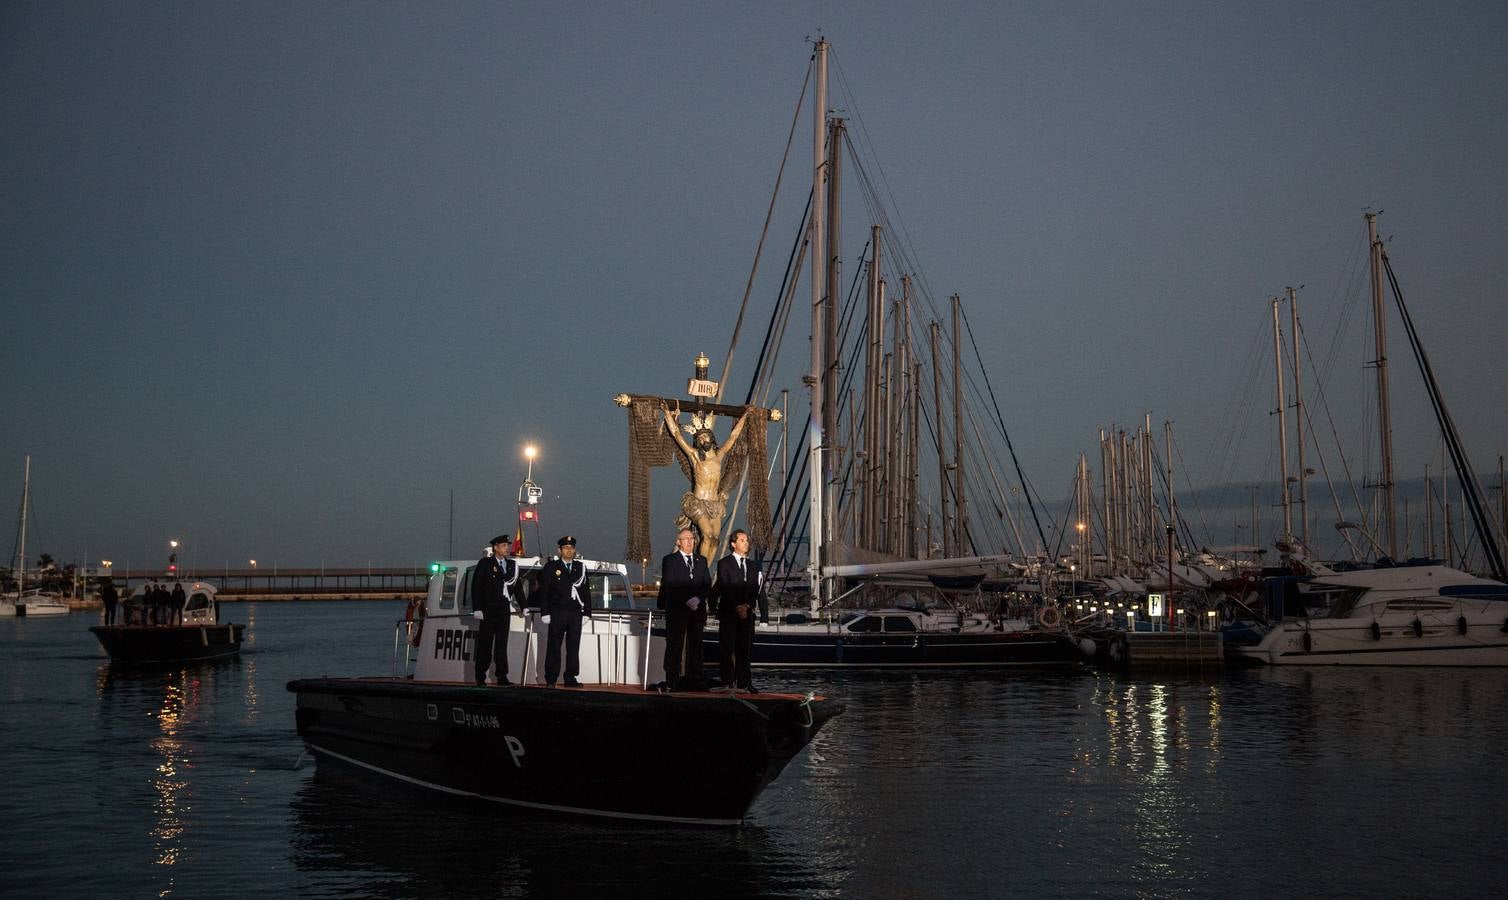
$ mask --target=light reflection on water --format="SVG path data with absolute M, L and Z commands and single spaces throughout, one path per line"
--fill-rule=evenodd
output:
M 168 671 L 136 672 L 110 667 L 82 627 L 20 633 L 0 622 L 0 712 L 11 779 L 4 809 L 10 840 L 0 845 L 0 888 L 8 895 L 47 893 L 204 896 L 233 892 L 285 896 L 480 896 L 647 891 L 735 896 L 1200 896 L 1259 893 L 1293 896 L 1493 895 L 1508 873 L 1502 850 L 1508 776 L 1496 760 L 1508 742 L 1508 671 L 1252 670 L 1203 679 L 1099 674 L 959 673 L 821 676 L 801 672 L 760 678 L 769 687 L 820 687 L 849 706 L 765 793 L 747 827 L 737 831 L 640 828 L 533 817 L 467 806 L 295 763 L 300 753 L 286 681 L 299 676 L 384 673 L 399 603 L 224 604 L 228 619 L 253 623 L 240 660 Z M 603 758 L 631 773 L 643 748 L 603 747 Z M 70 837 L 71 854 L 56 853 L 54 829 L 58 821 L 93 823 Z M 1382 865 L 1385 846 L 1407 847 L 1413 866 Z

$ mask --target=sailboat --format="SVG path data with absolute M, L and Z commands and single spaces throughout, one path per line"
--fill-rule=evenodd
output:
M 767 400 L 779 341 L 770 337 L 784 333 L 805 262 L 811 289 L 810 367 L 803 376 L 812 410 L 803 435 L 792 435 L 805 448 L 780 491 L 780 532 L 765 565 L 772 584 L 801 585 L 787 597 L 799 606 L 756 624 L 751 661 L 756 666 L 884 667 L 1077 665 L 1087 651 L 1064 628 L 1056 608 L 1039 610 L 1028 601 L 1004 602 L 1022 575 L 1022 560 L 1003 553 L 990 553 L 997 541 L 985 531 L 1016 529 L 990 456 L 975 451 L 983 442 L 981 424 L 961 407 L 965 383 L 959 351 L 966 337 L 961 301 L 951 296 L 951 373 L 943 372 L 944 328 L 938 321 L 912 323 L 912 310 L 929 301 L 919 279 L 902 273 L 898 298 L 888 298 L 881 257 L 912 267 L 881 214 L 868 233 L 866 294 L 853 291 L 851 323 L 841 309 L 839 201 L 847 133 L 844 119 L 828 115 L 828 41 L 817 38 L 812 59 L 812 181 L 810 205 L 745 403 Z M 965 464 L 969 474 L 994 489 L 988 505 L 998 519 L 969 519 Z M 936 499 L 941 507 L 935 537 L 929 498 L 921 496 L 919 456 L 936 449 Z M 718 627 L 710 622 L 705 635 L 705 659 L 717 659 Z M 930 414 L 922 411 L 922 383 L 931 384 Z M 984 429 L 998 428 L 1010 444 L 997 410 Z M 773 473 L 750 471 L 748 479 L 758 483 Z M 924 378 L 922 360 L 930 358 L 932 371 Z M 983 583 L 997 592 L 988 598 L 978 588 Z
M 19 530 L 17 560 L 15 575 L 17 582 L 16 594 L 0 603 L 0 616 L 21 616 L 34 617 L 66 615 L 71 609 L 60 595 L 37 588 L 27 590 L 25 586 L 26 532 L 29 507 L 29 482 L 30 460 L 29 454 L 25 459 Z
M 1383 282 L 1385 272 L 1486 557 L 1492 578 L 1482 578 L 1446 565 L 1396 566 L 1389 560 L 1375 569 L 1338 573 L 1289 554 L 1308 569 L 1308 586 L 1330 598 L 1326 608 L 1319 614 L 1284 618 L 1251 643 L 1230 645 L 1232 652 L 1251 661 L 1277 665 L 1411 665 L 1508 666 L 1508 574 L 1495 526 L 1483 503 L 1481 490 L 1449 413 L 1376 229 L 1376 214 L 1368 213 L 1376 360 L 1384 501 L 1382 545 L 1392 559 L 1398 550 L 1394 501 Z M 1285 477 L 1284 506 L 1288 502 Z

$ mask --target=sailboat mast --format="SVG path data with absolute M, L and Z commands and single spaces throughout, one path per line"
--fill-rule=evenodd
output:
M 1173 455 L 1171 421 L 1166 419 L 1164 424 L 1165 438 L 1166 473 L 1168 496 L 1168 525 L 1177 528 L 1178 519 L 1176 497 L 1174 489 Z
M 1283 374 L 1284 361 L 1281 349 L 1281 337 L 1279 317 L 1280 299 L 1274 298 L 1271 302 L 1275 358 L 1276 392 L 1279 439 L 1281 494 L 1284 528 L 1283 534 L 1285 538 L 1292 535 L 1292 513 L 1288 479 L 1287 430 L 1286 425 L 1286 401 L 1284 389 Z
M 934 399 L 936 447 L 939 471 L 939 493 L 941 509 L 940 529 L 943 539 L 943 557 L 953 556 L 950 546 L 950 530 L 948 524 L 949 493 L 946 458 L 943 453 L 943 422 L 940 391 L 939 348 L 939 324 L 934 320 L 929 325 L 933 374 Z
M 1295 432 L 1297 455 L 1297 475 L 1299 488 L 1300 526 L 1300 538 L 1307 549 L 1309 543 L 1309 518 L 1307 506 L 1307 470 L 1305 466 L 1305 440 L 1304 436 L 1305 414 L 1302 389 L 1300 344 L 1301 336 L 1295 288 L 1289 286 L 1287 290 L 1290 308 L 1292 353 L 1294 373 L 1294 390 Z
M 961 305 L 959 295 L 955 294 L 951 296 L 952 310 L 953 340 L 952 354 L 953 372 L 954 467 L 954 495 L 955 525 L 954 552 L 961 557 L 970 551 L 965 550 L 966 514 L 962 449 L 962 397 L 960 355 L 960 327 Z
M 829 433 L 832 440 L 828 450 L 840 450 L 840 386 L 842 382 L 838 326 L 840 289 L 838 263 L 841 245 L 841 154 L 845 127 L 842 119 L 834 116 L 830 123 L 828 143 L 826 222 L 827 233 L 824 267 L 826 278 L 824 294 L 824 323 L 826 354 L 825 402 Z M 839 453 L 830 452 L 826 458 L 825 484 L 828 495 L 824 502 L 826 518 L 826 536 L 829 541 L 839 540 L 840 526 L 838 519 L 841 491 L 838 468 L 841 458 Z M 854 440 L 847 441 L 847 453 L 854 453 Z M 830 560 L 825 557 L 824 564 L 830 564 Z
M 1391 558 L 1397 558 L 1397 544 L 1390 402 L 1388 386 L 1386 319 L 1383 301 L 1382 245 L 1377 232 L 1376 213 L 1366 213 L 1371 265 L 1371 280 L 1376 357 L 1373 364 L 1376 370 L 1378 413 L 1382 470 L 1383 510 L 1384 545 Z
M 807 379 L 812 413 L 808 431 L 809 473 L 808 582 L 812 606 L 816 609 L 827 599 L 821 572 L 826 540 L 826 447 L 830 426 L 826 418 L 827 348 L 825 344 L 824 293 L 826 282 L 826 232 L 825 213 L 827 162 L 826 131 L 828 42 L 819 36 L 813 57 L 815 68 L 813 116 L 813 185 L 810 235 L 811 291 L 810 369 Z
M 880 436 L 883 425 L 880 415 L 880 389 L 883 328 L 880 270 L 882 257 L 881 248 L 881 226 L 871 225 L 870 258 L 867 287 L 866 348 L 864 394 L 865 424 L 864 433 L 864 462 L 861 470 L 864 474 L 863 511 L 860 544 L 869 549 L 877 549 L 880 480 L 878 473 L 881 463 Z
M 26 539 L 26 531 L 28 515 L 30 458 L 27 454 L 24 464 L 23 489 L 19 535 L 19 542 L 17 564 L 17 600 L 24 591 Z

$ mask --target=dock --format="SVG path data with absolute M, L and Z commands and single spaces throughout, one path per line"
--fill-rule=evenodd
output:
M 1218 631 L 1184 630 L 1180 631 L 1132 631 L 1126 633 L 1127 649 L 1127 664 L 1134 669 L 1161 668 L 1184 668 L 1217 669 L 1223 666 L 1224 660 L 1222 634 Z

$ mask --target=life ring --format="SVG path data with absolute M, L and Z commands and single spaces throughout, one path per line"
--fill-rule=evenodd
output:
M 420 645 L 422 634 L 422 626 L 425 615 L 424 599 L 415 597 L 409 600 L 405 613 L 405 621 L 411 623 L 418 622 L 418 627 L 410 627 L 410 645 L 416 648 Z
M 1047 606 L 1038 611 L 1037 618 L 1038 624 L 1045 629 L 1055 629 L 1061 626 L 1062 622 L 1062 615 L 1056 606 Z

